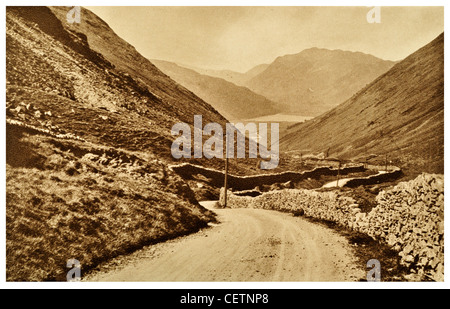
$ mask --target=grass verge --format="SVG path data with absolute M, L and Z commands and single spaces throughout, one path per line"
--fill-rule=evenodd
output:
M 143 155 L 76 141 L 61 140 L 41 135 L 32 135 L 17 128 L 7 128 L 6 202 L 6 281 L 66 281 L 66 262 L 70 259 L 77 259 L 81 264 L 82 270 L 86 271 L 107 260 L 131 252 L 144 246 L 194 232 L 206 226 L 208 222 L 214 221 L 214 214 L 199 205 L 193 193 L 182 179 L 175 175 L 160 161 L 148 154 Z

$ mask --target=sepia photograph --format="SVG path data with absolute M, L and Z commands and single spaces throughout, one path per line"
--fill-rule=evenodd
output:
M 6 5 L 4 148 L 5 175 L 3 217 L 5 283 L 19 282 L 140 283 L 307 283 L 357 283 L 366 287 L 373 282 L 444 282 L 444 6 L 354 6 L 276 5 L 167 5 L 151 2 L 147 5 L 74 6 Z M 217 298 L 188 294 L 177 300 L 180 304 L 269 303 L 268 294 L 228 294 Z

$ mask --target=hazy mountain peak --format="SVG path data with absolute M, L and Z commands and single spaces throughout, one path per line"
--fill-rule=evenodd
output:
M 160 70 L 182 85 L 191 90 L 204 100 L 209 103 L 230 121 L 239 121 L 271 114 L 276 114 L 282 110 L 277 104 L 269 100 L 263 96 L 255 93 L 246 87 L 240 86 L 223 78 L 209 75 L 207 69 L 200 72 L 184 67 L 172 62 L 160 60 L 152 60 Z M 222 71 L 219 73 L 215 72 L 220 76 L 228 71 Z
M 444 35 L 442 32 L 436 39 L 396 64 L 389 70 L 363 88 L 348 100 L 326 113 L 306 123 L 295 126 L 281 141 L 281 146 L 286 150 L 317 151 L 321 152 L 329 149 L 331 155 L 348 158 L 363 157 L 373 154 L 381 156 L 389 155 L 389 160 L 394 160 L 401 168 L 443 173 L 444 111 Z
M 252 90 L 272 100 L 289 106 L 289 112 L 311 116 L 316 116 L 330 109 L 349 97 L 390 68 L 395 62 L 383 60 L 373 56 L 359 52 L 354 52 L 313 47 L 302 51 L 296 54 L 291 54 L 278 57 L 263 71 L 255 76 L 247 82 L 247 86 Z

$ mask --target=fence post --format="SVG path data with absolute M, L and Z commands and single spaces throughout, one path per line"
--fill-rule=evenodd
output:
M 337 176 L 336 187 L 340 186 L 339 185 L 340 171 L 341 165 L 341 161 L 339 161 L 338 170 Z
M 228 207 L 227 206 L 227 186 L 228 168 L 228 156 L 226 156 L 225 161 L 225 170 L 224 187 L 224 208 Z

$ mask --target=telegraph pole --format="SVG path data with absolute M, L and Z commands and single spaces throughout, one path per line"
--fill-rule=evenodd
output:
M 227 182 L 228 174 L 228 132 L 225 144 L 225 167 L 224 186 L 224 203 L 223 207 L 226 208 L 227 206 L 227 194 L 228 186 Z
M 340 171 L 341 165 L 341 161 L 339 160 L 338 170 L 337 175 L 336 187 L 340 186 L 339 185 Z
M 228 157 L 226 154 L 225 161 L 225 170 L 224 187 L 224 208 L 228 207 L 227 206 L 227 186 L 228 168 Z

